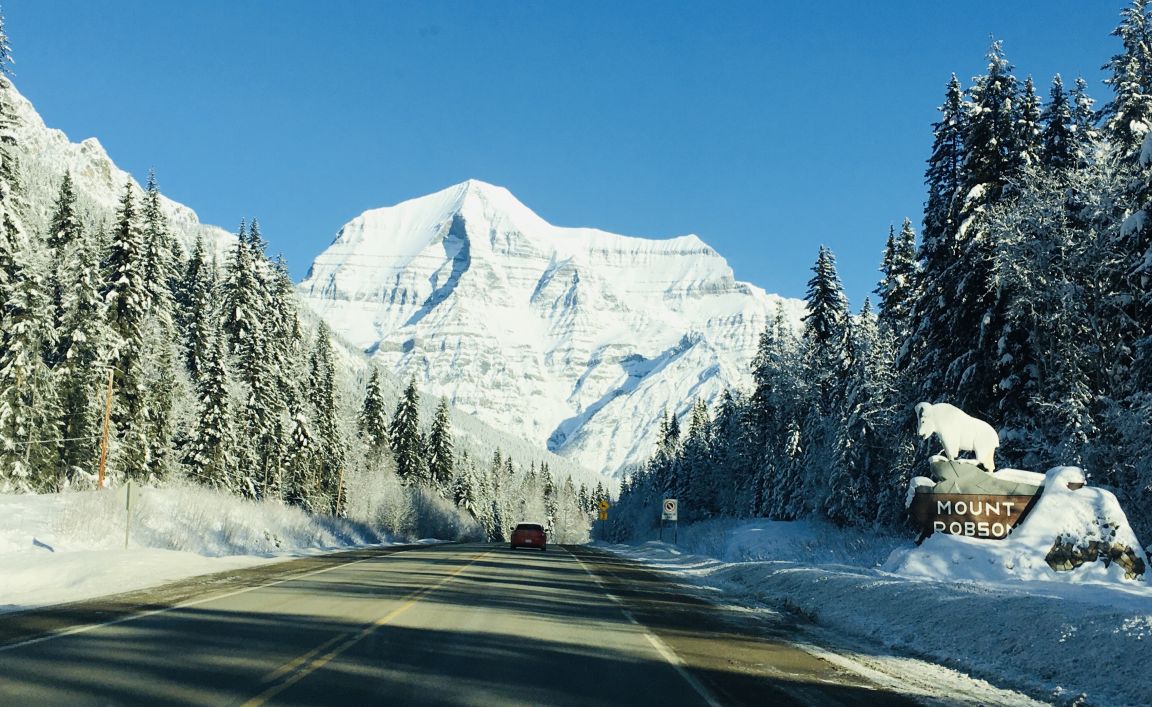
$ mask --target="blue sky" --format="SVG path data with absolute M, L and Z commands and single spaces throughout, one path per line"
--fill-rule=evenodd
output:
M 390 204 L 473 178 L 504 185 L 549 222 L 659 238 L 695 232 L 729 260 L 739 278 L 787 296 L 803 296 L 820 243 L 832 248 L 854 310 L 874 287 L 888 224 L 922 217 L 924 162 L 931 146 L 931 125 L 952 71 L 965 83 L 983 70 L 991 36 L 1000 38 L 1021 79 L 1031 73 L 1045 97 L 1053 74 L 1084 75 L 1099 106 L 1111 97 L 1099 69 L 1119 47 L 1111 33 L 1126 2 L 1121 0 L 836 2 L 391 2 L 364 0 L 205 0 L 193 3 L 7 0 L 3 8 L 16 62 L 15 81 L 49 123 L 76 141 L 96 135 L 119 166 L 141 177 L 154 166 L 163 192 L 197 210 L 203 221 L 234 229 L 242 218 L 259 217 L 273 254 L 283 251 L 297 280 L 344 222 L 366 209 Z

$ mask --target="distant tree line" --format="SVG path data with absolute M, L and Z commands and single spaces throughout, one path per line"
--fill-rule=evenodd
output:
M 1114 98 L 1097 112 L 1081 78 L 1068 90 L 1056 75 L 1043 102 L 1030 79 L 1018 80 L 998 41 L 989 48 L 987 70 L 964 89 L 954 75 L 947 86 L 925 176 L 928 193 L 919 245 L 910 222 L 889 231 L 874 308 L 869 300 L 852 316 L 829 250 L 821 246 L 806 296 L 808 311 L 798 334 L 780 314 L 761 334 L 750 391 L 727 393 L 713 411 L 698 402 L 688 416 L 686 434 L 675 416 L 663 424 L 653 458 L 626 478 L 618 505 L 619 533 L 655 522 L 658 497 L 677 496 L 687 519 L 724 516 L 790 519 L 819 516 L 841 525 L 898 526 L 905 522 L 904 497 L 910 477 L 926 473 L 925 458 L 940 447 L 915 442 L 912 408 L 917 401 L 950 402 L 996 426 L 1002 439 L 997 465 L 1042 470 L 1062 463 L 1084 467 L 1092 483 L 1114 489 L 1142 538 L 1152 534 L 1152 197 L 1152 20 L 1146 0 L 1133 0 L 1114 32 L 1123 47 L 1106 65 Z

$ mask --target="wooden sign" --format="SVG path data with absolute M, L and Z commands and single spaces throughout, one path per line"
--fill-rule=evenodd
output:
M 922 532 L 922 538 L 937 532 L 968 537 L 994 539 L 1006 538 L 1032 507 L 1040 495 L 1000 495 L 933 493 L 916 493 L 909 509 L 913 519 Z

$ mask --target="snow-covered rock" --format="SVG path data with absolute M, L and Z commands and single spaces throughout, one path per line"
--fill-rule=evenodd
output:
M 1112 547 L 1129 549 L 1146 573 L 1148 560 L 1115 496 L 1104 489 L 1086 486 L 1083 471 L 1076 467 L 1055 467 L 1043 475 L 1043 490 L 1028 514 L 1006 539 L 992 540 L 937 533 L 926 539 L 920 546 L 895 550 L 884 568 L 900 575 L 992 581 L 1030 580 L 1078 583 L 1147 581 L 1133 580 L 1122 562 L 1114 561 L 1106 555 Z M 1063 549 L 1073 550 L 1092 557 L 1073 569 L 1056 571 L 1047 559 Z M 1041 475 L 1013 470 L 1016 478 L 1027 482 L 1038 481 Z
M 404 380 L 413 375 L 422 389 L 441 396 L 500 428 L 517 433 L 587 467 L 611 473 L 650 455 L 662 409 L 682 415 L 698 397 L 713 403 L 725 388 L 746 387 L 758 336 L 781 302 L 793 323 L 802 315 L 803 302 L 783 299 L 736 280 L 726 261 L 695 235 L 659 240 L 622 236 L 588 228 L 562 228 L 547 223 L 503 188 L 470 180 L 431 195 L 363 213 L 344 226 L 298 287 L 309 303 L 336 330 Z

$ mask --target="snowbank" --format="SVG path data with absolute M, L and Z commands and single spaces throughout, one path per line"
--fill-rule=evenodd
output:
M 869 651 L 847 648 L 877 668 L 880 653 L 916 656 L 1049 702 L 1106 705 L 1149 704 L 1146 670 L 1152 663 L 1152 591 L 1144 581 L 1117 580 L 1113 574 L 1091 570 L 1074 581 L 1051 581 L 1038 571 L 1032 581 L 1022 582 L 1019 575 L 976 578 L 949 562 L 939 565 L 944 576 L 907 575 L 881 568 L 884 558 L 897 551 L 909 556 L 912 538 L 837 529 L 817 522 L 713 521 L 681 529 L 679 546 L 656 542 L 607 548 L 716 591 L 725 601 L 764 610 L 784 606 L 811 618 L 824 639 L 873 646 Z
M 132 516 L 125 550 L 126 500 L 124 489 L 43 495 L 0 495 L 0 612 L 18 610 L 159 585 L 179 578 L 279 560 L 287 556 L 389 542 L 387 537 L 366 524 L 337 518 L 311 516 L 299 510 L 276 502 L 254 503 L 201 488 L 176 486 L 159 489 L 133 487 Z
M 1031 474 L 1030 483 L 1043 484 L 1044 490 L 1029 513 L 1006 539 L 995 541 L 936 533 L 925 540 L 921 546 L 896 549 L 883 568 L 897 574 L 938 579 L 1009 581 L 1013 580 L 1066 582 L 1070 583 L 1131 582 L 1125 566 L 1105 554 L 1097 560 L 1099 546 L 1128 548 L 1146 569 L 1148 561 L 1124 513 L 1114 495 L 1103 489 L 1085 486 L 1074 490 L 1068 486 L 1085 484 L 1084 473 L 1077 467 L 1057 467 L 1043 475 Z M 1091 546 L 1093 559 L 1069 571 L 1055 571 L 1046 560 L 1057 544 L 1085 552 Z

